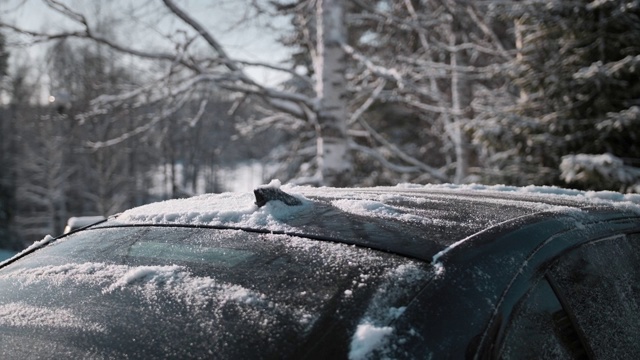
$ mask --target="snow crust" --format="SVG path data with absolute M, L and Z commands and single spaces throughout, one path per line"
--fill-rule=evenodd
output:
M 105 332 L 104 327 L 99 324 L 87 322 L 66 309 L 58 308 L 46 308 L 33 306 L 20 302 L 7 303 L 9 304 L 0 305 L 0 325 L 16 327 L 35 327 L 76 328 L 98 332 Z
M 509 192 L 533 195 L 543 198 L 548 198 L 557 197 L 577 200 L 599 205 L 623 206 L 640 213 L 640 194 L 627 194 L 611 191 L 586 191 L 547 186 L 535 186 L 533 185 L 521 187 L 504 185 L 492 185 L 470 184 L 461 185 L 449 184 L 430 184 L 426 185 L 400 184 L 395 187 L 401 189 L 451 190 L 470 191 L 503 192 Z
M 403 212 L 400 208 L 386 204 L 384 202 L 376 200 L 348 199 L 333 200 L 330 204 L 343 211 L 354 214 L 359 215 L 382 218 L 393 219 L 401 221 L 428 224 L 439 223 L 443 225 L 448 224 L 453 225 L 455 223 L 441 219 L 435 219 Z
M 206 194 L 187 199 L 169 200 L 146 205 L 128 210 L 116 217 L 115 222 L 131 224 L 135 223 L 152 224 L 184 224 L 218 226 L 228 226 L 240 228 L 260 228 L 273 231 L 290 231 L 294 229 L 283 221 L 308 212 L 313 203 L 297 192 L 312 195 L 326 195 L 331 189 L 300 187 L 289 185 L 283 185 L 277 180 L 273 180 L 268 184 L 261 187 L 281 188 L 302 201 L 302 206 L 289 206 L 279 201 L 270 201 L 265 206 L 258 208 L 253 193 L 238 193 Z M 598 205 L 611 205 L 626 208 L 640 213 L 640 194 L 625 194 L 609 191 L 584 191 L 544 186 L 532 186 L 520 187 L 501 185 L 490 186 L 477 184 L 459 185 L 448 184 L 440 185 L 423 185 L 401 184 L 394 187 L 399 190 L 406 189 L 414 189 L 458 191 L 462 194 L 466 191 L 481 192 L 511 192 L 540 197 L 568 198 Z M 409 202 L 418 202 L 425 200 L 409 195 L 393 195 L 387 194 L 375 196 L 357 191 L 367 189 L 354 189 L 346 198 L 332 201 L 332 205 L 344 211 L 356 214 L 382 218 L 391 218 L 402 221 L 429 223 L 435 220 L 424 216 L 418 216 L 405 212 L 401 208 L 385 204 L 388 200 L 403 200 Z M 538 208 L 542 211 L 562 211 L 564 207 L 531 202 L 531 206 Z M 509 203 L 509 199 L 486 199 L 489 201 Z
M 69 282 L 92 285 L 100 287 L 103 294 L 126 289 L 133 291 L 140 294 L 149 301 L 153 301 L 160 292 L 168 294 L 175 299 L 196 306 L 204 304 L 212 298 L 220 302 L 233 301 L 248 303 L 260 300 L 262 296 L 240 286 L 231 284 L 222 283 L 208 277 L 201 277 L 193 276 L 186 267 L 176 265 L 166 266 L 131 266 L 89 262 L 79 264 L 73 263 L 61 265 L 53 265 L 21 269 L 5 274 L 0 277 L 19 281 L 24 286 L 41 282 L 60 285 Z
M 595 205 L 605 205 L 640 213 L 640 194 L 626 194 L 610 191 L 585 191 L 555 187 L 547 186 L 529 186 L 521 187 L 502 185 L 492 185 L 470 184 L 461 185 L 449 184 L 431 184 L 427 185 L 399 184 L 395 188 L 404 189 L 452 190 L 462 191 L 487 192 L 510 192 L 531 195 L 542 198 L 562 198 L 576 200 Z M 437 275 L 441 275 L 445 271 L 440 258 L 455 248 L 467 241 L 471 237 L 467 237 L 459 240 L 437 253 L 432 258 L 432 264 Z M 584 226 L 581 222 L 582 211 L 577 208 L 562 206 L 551 206 L 544 210 L 568 214 L 573 220 L 573 225 L 579 228 Z
M 169 200 L 150 204 L 128 210 L 124 212 L 116 218 L 117 222 L 128 223 L 173 224 L 173 223 L 214 226 L 219 225 L 250 228 L 260 227 L 273 231 L 283 231 L 293 229 L 281 222 L 309 209 L 311 203 L 301 195 L 291 194 L 302 201 L 302 206 L 289 206 L 279 201 L 270 201 L 264 206 L 259 208 L 255 203 L 255 197 L 250 193 L 224 193 L 222 194 L 209 194 L 197 196 L 186 200 Z M 272 181 L 267 187 L 280 187 L 280 181 Z

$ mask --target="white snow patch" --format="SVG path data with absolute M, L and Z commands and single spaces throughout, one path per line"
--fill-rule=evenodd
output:
M 393 207 L 377 201 L 365 200 L 360 200 L 343 199 L 332 201 L 332 205 L 346 212 L 361 215 L 369 215 L 367 216 L 376 215 L 382 217 L 391 217 L 396 218 L 404 214 Z
M 280 180 L 276 179 L 272 179 L 269 184 L 259 186 L 259 188 L 269 188 L 280 189 L 282 185 Z
M 471 184 L 458 185 L 454 184 L 429 184 L 425 185 L 405 184 L 399 184 L 395 188 L 402 189 L 452 190 L 465 191 L 508 192 L 512 192 L 532 195 L 544 198 L 563 198 L 579 200 L 596 205 L 606 205 L 622 207 L 632 210 L 636 212 L 640 212 L 640 194 L 627 194 L 611 191 L 586 191 L 548 186 L 535 186 L 533 185 L 521 187 L 504 185 L 493 185 Z
M 116 217 L 115 221 L 121 223 L 134 224 L 171 224 L 175 223 L 212 226 L 221 225 L 246 228 L 257 227 L 265 228 L 272 231 L 283 231 L 290 230 L 290 227 L 282 223 L 282 221 L 307 210 L 311 203 L 302 196 L 298 195 L 292 195 L 303 201 L 301 206 L 289 206 L 279 201 L 270 201 L 264 206 L 259 208 L 255 203 L 255 196 L 250 193 L 224 193 L 222 194 L 206 194 L 187 199 L 169 200 L 150 204 L 128 210 Z M 266 186 L 271 187 L 280 187 L 280 183 L 277 179 Z
M 359 324 L 350 344 L 349 360 L 353 360 L 366 359 L 373 351 L 385 345 L 386 343 L 387 337 L 393 333 L 393 328 L 387 326 L 383 327 L 379 327 L 369 323 Z
M 67 222 L 67 224 L 63 232 L 67 233 L 74 229 L 78 229 L 98 222 L 106 219 L 104 216 L 83 216 L 81 217 L 70 217 Z
M 378 288 L 371 301 L 351 340 L 349 359 L 366 359 L 375 351 L 379 351 L 383 354 L 389 350 L 389 342 L 402 342 L 398 335 L 391 336 L 396 330 L 388 325 L 403 315 L 407 306 L 393 306 L 406 296 L 408 290 L 424 282 L 426 278 L 431 277 L 432 273 L 415 264 L 403 264 L 387 271 L 385 275 L 386 281 L 384 286 Z
M 428 217 L 415 215 L 402 211 L 402 209 L 389 205 L 379 201 L 356 199 L 342 199 L 332 201 L 331 204 L 343 211 L 358 215 L 391 219 L 407 222 L 411 222 L 425 224 L 430 224 L 436 223 L 444 224 L 449 222 L 442 219 L 433 219 Z
M 465 242 L 470 238 L 474 237 L 477 234 L 474 234 L 469 237 L 465 238 L 464 238 L 450 245 L 444 249 L 433 255 L 432 260 L 432 264 L 436 269 L 436 271 L 437 275 L 441 275 L 444 271 L 444 268 L 441 262 L 440 263 L 440 258 L 453 249 L 457 247 L 461 244 Z
M 2 305 L 0 305 L 0 325 L 14 327 L 43 327 L 66 328 L 75 328 L 92 331 L 101 332 L 105 331 L 104 327 L 98 324 L 87 322 L 78 317 L 68 310 L 61 308 L 46 308 L 33 306 L 20 302 L 15 302 Z
M 180 275 L 181 267 L 176 265 L 170 266 L 143 266 L 135 267 L 125 273 L 105 290 L 109 292 L 119 288 L 123 288 L 136 282 L 145 282 L 158 283 L 162 282 L 166 283 L 172 281 Z
M 44 281 L 54 285 L 63 286 L 67 282 L 82 283 L 101 287 L 104 294 L 125 289 L 139 293 L 149 301 L 153 301 L 159 293 L 164 293 L 169 295 L 173 298 L 194 306 L 198 306 L 206 303 L 212 299 L 222 303 L 229 301 L 235 301 L 247 303 L 260 300 L 262 296 L 240 286 L 219 282 L 211 278 L 193 276 L 185 267 L 176 265 L 166 266 L 140 266 L 114 265 L 102 263 L 88 263 L 76 264 L 70 264 L 21 269 L 0 276 L 20 281 L 23 286 Z

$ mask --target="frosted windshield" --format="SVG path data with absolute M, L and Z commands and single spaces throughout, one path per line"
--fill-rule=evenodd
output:
M 49 348 L 62 358 L 94 356 L 103 357 L 148 357 L 163 356 L 182 357 L 213 352 L 221 358 L 250 358 L 258 348 L 265 356 L 295 355 L 296 351 L 323 337 L 336 320 L 347 324 L 329 335 L 348 352 L 352 337 L 365 318 L 367 322 L 379 321 L 381 327 L 390 319 L 370 317 L 372 307 L 401 308 L 416 290 L 419 284 L 433 275 L 426 265 L 399 257 L 362 248 L 283 235 L 249 233 L 245 231 L 147 226 L 88 230 L 64 238 L 0 270 L 0 287 L 6 290 L 0 301 L 0 330 L 3 334 L 0 352 L 8 352 L 25 342 L 32 344 L 28 351 L 38 352 Z M 388 297 L 373 296 L 383 286 Z M 409 286 L 401 279 L 409 276 L 413 285 Z M 340 320 L 331 318 L 340 313 Z

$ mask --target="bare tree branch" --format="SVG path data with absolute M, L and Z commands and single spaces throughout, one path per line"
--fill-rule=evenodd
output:
M 191 27 L 217 52 L 218 56 L 224 60 L 229 60 L 230 58 L 226 53 L 224 49 L 205 28 L 181 9 L 171 0 L 162 0 L 169 10 Z M 234 62 L 228 61 L 224 61 L 224 63 L 231 71 L 239 73 L 243 79 L 247 77 L 242 71 Z

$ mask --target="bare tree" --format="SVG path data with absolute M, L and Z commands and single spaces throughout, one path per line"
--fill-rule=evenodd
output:
M 317 183 L 335 183 L 337 177 L 350 167 L 343 122 L 346 111 L 340 92 L 342 52 L 340 45 L 344 36 L 341 32 L 342 0 L 318 1 L 317 14 L 322 20 L 318 22 L 321 39 L 318 44 L 316 65 L 323 76 L 317 79 L 316 93 L 313 97 L 279 90 L 275 87 L 265 87 L 247 76 L 243 68 L 249 63 L 232 59 L 211 32 L 172 0 L 165 0 L 157 4 L 188 27 L 188 34 L 180 38 L 173 37 L 175 51 L 167 52 L 138 48 L 100 33 L 88 17 L 65 2 L 54 0 L 44 0 L 44 4 L 70 22 L 69 30 L 52 33 L 29 31 L 4 23 L 2 27 L 30 37 L 34 43 L 66 38 L 78 38 L 93 41 L 130 56 L 164 63 L 167 69 L 165 73 L 152 79 L 147 86 L 113 95 L 97 97 L 93 104 L 98 107 L 129 101 L 137 101 L 141 98 L 156 100 L 161 99 L 173 99 L 175 106 L 159 114 L 152 123 L 156 124 L 179 109 L 181 100 L 190 95 L 193 88 L 200 83 L 208 83 L 219 88 L 259 98 L 271 112 L 281 113 L 280 117 L 292 116 L 310 123 L 316 123 L 318 149 L 316 158 L 317 172 L 310 180 Z M 193 50 L 196 39 L 202 42 L 210 48 L 204 53 Z M 278 68 L 268 64 L 250 64 L 272 68 Z
M 60 232 L 69 216 L 67 205 L 69 185 L 69 180 L 75 169 L 67 166 L 69 152 L 64 150 L 69 148 L 68 143 L 69 139 L 66 135 L 69 119 L 53 112 L 37 114 L 29 125 L 21 130 L 23 136 L 29 137 L 30 141 L 22 142 L 19 147 L 24 161 L 17 168 L 18 185 L 16 191 L 16 195 L 20 200 L 16 222 L 19 227 L 23 229 L 22 234 L 28 238 L 39 237 L 48 234 L 56 234 Z M 37 138 L 32 134 L 40 134 Z
M 407 172 L 420 171 L 421 175 L 413 178 L 419 181 L 448 181 L 460 183 L 474 179 L 470 170 L 475 157 L 469 140 L 472 120 L 487 109 L 480 106 L 480 94 L 491 95 L 493 90 L 500 87 L 501 83 L 497 74 L 501 65 L 509 61 L 513 56 L 503 43 L 510 40 L 500 30 L 495 15 L 490 13 L 487 5 L 477 5 L 469 1 L 434 0 L 430 1 L 387 1 L 369 2 L 354 0 L 361 10 L 354 13 L 352 23 L 359 24 L 361 39 L 368 39 L 357 49 L 348 46 L 347 51 L 365 70 L 368 76 L 353 77 L 361 80 L 358 87 L 366 89 L 373 95 L 372 103 L 397 104 L 409 107 L 423 120 L 415 126 L 434 129 L 425 133 L 424 142 L 433 141 L 440 143 L 440 150 L 436 153 L 409 156 L 406 151 L 391 147 L 396 158 L 414 166 L 402 169 Z M 376 88 L 374 84 L 385 84 Z
M 443 0 L 417 1 L 305 0 L 277 3 L 276 8 L 294 18 L 296 46 L 305 53 L 309 66 L 306 75 L 297 69 L 265 62 L 243 61 L 230 55 L 211 29 L 173 0 L 148 1 L 139 7 L 171 17 L 179 22 L 180 29 L 164 35 L 169 46 L 142 47 L 105 33 L 71 3 L 58 0 L 42 0 L 53 11 L 67 18 L 70 25 L 67 29 L 51 33 L 28 30 L 5 23 L 0 25 L 29 38 L 35 43 L 64 38 L 79 38 L 106 46 L 126 56 L 157 63 L 160 71 L 151 75 L 144 85 L 96 97 L 92 103 L 98 109 L 125 104 L 158 104 L 158 110 L 141 126 L 94 146 L 108 146 L 141 134 L 163 123 L 192 99 L 197 88 L 204 86 L 231 92 L 239 104 L 250 104 L 261 110 L 263 115 L 237 125 L 246 129 L 282 127 L 292 130 L 291 145 L 280 159 L 286 180 L 296 179 L 300 182 L 331 185 L 343 185 L 380 182 L 380 174 L 390 182 L 402 181 L 461 182 L 468 180 L 472 158 L 467 125 L 474 116 L 475 88 L 492 88 L 491 75 L 495 65 L 511 55 L 503 46 L 488 17 L 474 3 Z M 420 123 L 401 121 L 414 138 L 407 142 L 382 131 L 373 110 L 391 105 L 408 110 Z M 287 73 L 296 86 L 262 85 L 248 76 L 246 70 L 251 65 Z M 352 176 L 354 169 L 359 169 L 361 175 Z M 141 12 L 131 10 L 132 18 Z M 255 2 L 261 11 L 268 9 Z

